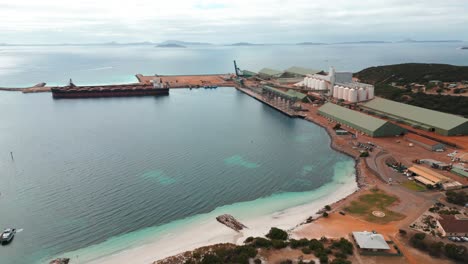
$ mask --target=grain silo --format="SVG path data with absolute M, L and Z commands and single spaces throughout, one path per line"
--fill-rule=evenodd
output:
M 367 91 L 363 88 L 361 87 L 359 90 L 358 100 L 360 101 L 364 101 L 367 100 Z
M 368 99 L 373 99 L 374 97 L 374 86 L 370 86 L 367 90 L 368 90 Z
M 324 80 L 321 80 L 320 83 L 320 90 L 326 90 L 326 84 Z
M 349 94 L 349 90 L 351 90 L 347 87 L 345 87 L 343 91 L 343 95 L 342 99 L 345 99 L 343 100 L 348 101 Z
M 354 103 L 358 102 L 358 90 L 354 89 L 350 89 L 349 92 L 348 101 Z
M 337 98 L 339 99 L 343 99 L 344 86 L 343 88 L 343 86 L 339 86 L 338 90 L 338 94 Z
M 339 86 L 337 85 L 336 84 L 333 88 L 333 96 L 334 98 L 338 98 L 338 92 Z

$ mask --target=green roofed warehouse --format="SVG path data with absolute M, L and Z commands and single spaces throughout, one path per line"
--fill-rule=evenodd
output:
M 294 66 L 285 70 L 281 77 L 285 77 L 289 78 L 296 77 L 304 77 L 308 75 L 311 75 L 323 72 L 322 70 L 318 70 L 305 68 L 301 67 Z
M 278 70 L 267 68 L 263 68 L 263 69 L 259 71 L 258 75 L 263 78 L 268 78 L 279 77 L 281 76 L 283 72 Z
M 319 116 L 320 115 L 333 120 L 339 123 L 350 127 L 356 130 L 373 137 L 384 137 L 400 135 L 406 131 L 405 129 L 398 126 L 390 122 L 383 120 L 343 107 L 337 105 L 332 103 L 327 103 L 318 109 Z
M 422 129 L 429 131 L 433 131 L 441 135 L 447 136 L 458 135 L 468 135 L 468 119 L 458 116 L 414 106 L 393 101 L 380 98 L 376 98 L 362 105 L 362 106 L 367 112 L 379 116 L 393 120 L 397 122 L 409 125 L 415 128 Z

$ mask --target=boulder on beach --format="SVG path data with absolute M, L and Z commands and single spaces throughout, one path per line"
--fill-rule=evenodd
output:
M 235 219 L 232 215 L 226 214 L 225 214 L 217 217 L 216 218 L 217 221 L 234 230 L 238 232 L 244 228 L 248 228 L 247 227 Z
M 69 258 L 58 258 L 56 259 L 55 259 L 49 262 L 49 264 L 68 264 L 70 260 Z

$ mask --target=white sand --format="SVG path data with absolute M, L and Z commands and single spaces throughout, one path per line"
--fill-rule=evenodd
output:
M 175 233 L 159 237 L 152 242 L 137 247 L 124 250 L 115 254 L 94 260 L 87 263 L 96 264 L 148 264 L 160 259 L 200 247 L 218 243 L 232 243 L 241 244 L 248 236 L 264 236 L 272 226 L 288 230 L 292 229 L 322 208 L 327 204 L 331 204 L 350 195 L 358 189 L 356 182 L 349 182 L 345 184 L 336 184 L 332 191 L 326 195 L 305 205 L 294 207 L 277 213 L 252 218 L 244 217 L 238 219 L 249 228 L 240 233 L 234 231 L 217 222 L 214 218 L 210 218 L 197 223 L 196 227 L 192 226 L 182 228 Z M 82 263 L 77 259 L 72 263 Z

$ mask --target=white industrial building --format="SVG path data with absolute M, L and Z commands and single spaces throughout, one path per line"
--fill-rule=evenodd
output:
M 354 103 L 359 102 L 366 101 L 374 98 L 374 86 L 372 85 L 361 83 L 353 81 L 351 72 L 336 72 L 334 68 L 331 66 L 327 76 L 318 74 L 307 75 L 304 80 L 296 85 L 306 87 L 307 89 L 320 92 L 321 91 L 325 92 L 328 91 L 328 95 L 338 99 Z

